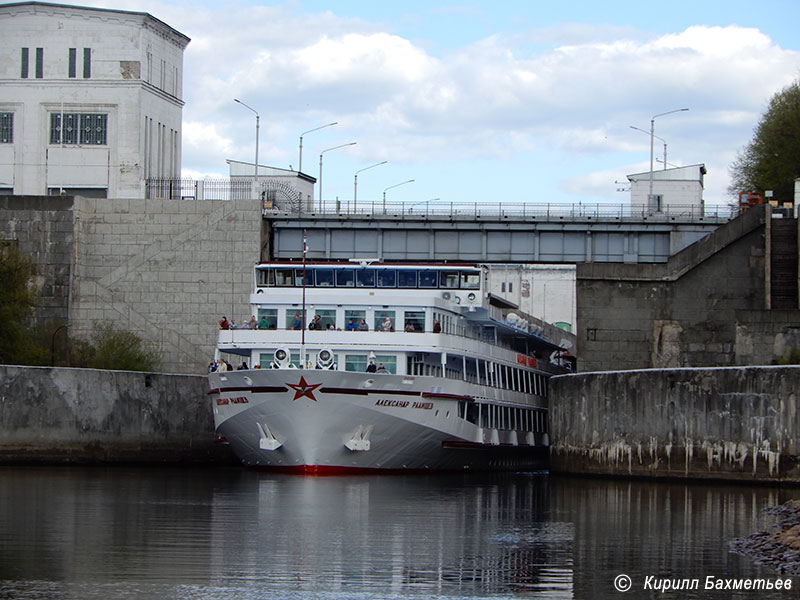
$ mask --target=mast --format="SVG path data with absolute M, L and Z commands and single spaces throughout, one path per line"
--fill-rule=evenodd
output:
M 305 331 L 307 319 L 306 316 L 306 268 L 307 246 L 307 241 L 306 228 L 303 231 L 303 249 L 302 256 L 303 260 L 302 289 L 302 303 L 301 338 L 300 360 L 302 369 L 306 369 L 305 342 Z

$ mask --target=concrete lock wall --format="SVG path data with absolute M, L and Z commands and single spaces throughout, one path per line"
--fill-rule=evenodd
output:
M 259 261 L 265 236 L 260 200 L 144 200 L 32 197 L 0 197 L 0 242 L 16 242 L 22 251 L 31 255 L 37 272 L 33 282 L 41 297 L 36 315 L 41 321 L 56 318 L 70 323 L 69 336 L 87 339 L 95 322 L 109 321 L 155 345 L 162 355 L 161 369 L 173 373 L 202 373 L 213 357 L 219 320 L 223 314 L 240 322 L 250 319 L 249 295 L 253 286 L 253 264 Z
M 671 478 L 733 479 L 751 481 L 800 483 L 800 423 L 797 416 L 798 395 L 800 391 L 800 366 L 772 367 L 754 367 L 650 370 L 588 373 L 553 377 L 550 388 L 551 468 L 553 472 Z
M 0 463 L 74 462 L 78 463 L 115 462 L 210 463 L 233 461 L 228 445 L 214 444 L 214 425 L 206 377 L 200 376 L 81 369 L 7 366 L 0 365 Z

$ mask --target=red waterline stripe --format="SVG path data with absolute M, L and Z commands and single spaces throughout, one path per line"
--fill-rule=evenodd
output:
M 279 393 L 288 391 L 288 388 L 279 386 L 277 387 L 259 387 L 246 386 L 242 387 L 228 387 L 212 389 L 208 392 L 209 395 L 218 394 L 225 392 L 242 392 L 240 391 L 259 393 Z
M 365 396 L 370 394 L 391 395 L 420 396 L 424 392 L 416 391 L 392 390 L 353 388 L 322 387 L 319 392 L 330 393 L 334 393 L 350 395 L 361 395 Z
M 333 465 L 308 465 L 276 466 L 259 465 L 254 468 L 273 472 L 277 472 L 295 475 L 312 476 L 336 476 L 359 475 L 370 475 L 383 474 L 388 475 L 411 474 L 440 472 L 436 469 L 418 469 L 361 467 L 331 466 Z
M 430 392 L 422 392 L 421 395 L 424 398 L 435 398 L 452 399 L 472 401 L 473 399 L 472 397 L 464 395 L 444 393 Z

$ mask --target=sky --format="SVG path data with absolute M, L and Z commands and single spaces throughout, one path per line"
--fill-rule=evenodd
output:
M 302 171 L 318 179 L 323 154 L 323 200 L 353 201 L 358 170 L 357 202 L 429 202 L 623 203 L 629 201 L 626 175 L 649 171 L 651 117 L 678 109 L 690 109 L 655 118 L 655 135 L 666 141 L 669 166 L 706 164 L 704 199 L 708 205 L 729 203 L 729 165 L 748 142 L 771 97 L 800 76 L 800 3 L 795 0 L 631 2 L 508 0 L 447 2 L 408 0 L 402 2 L 293 0 L 272 3 L 249 0 L 194 2 L 163 0 L 87 1 L 76 4 L 147 12 L 191 38 L 184 55 L 183 176 L 197 178 L 227 176 L 227 159 L 253 162 L 255 154 L 255 114 L 233 100 L 237 98 L 260 113 L 259 164 L 298 169 L 300 134 L 332 122 L 338 123 L 303 136 Z M 663 159 L 663 141 L 655 139 L 655 158 Z

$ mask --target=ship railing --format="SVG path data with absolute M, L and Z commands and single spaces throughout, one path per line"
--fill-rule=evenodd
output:
M 436 334 L 432 331 L 424 331 L 407 332 L 403 330 L 386 332 L 377 330 L 365 331 L 349 331 L 344 334 L 341 330 L 332 331 L 324 330 L 305 330 L 305 344 L 316 346 L 323 345 L 327 342 L 341 344 L 343 339 L 366 348 L 385 341 L 386 346 L 408 346 L 413 352 L 413 337 L 402 339 L 402 343 L 398 341 L 404 336 L 414 336 L 425 334 L 481 341 L 480 331 L 441 332 Z M 265 340 L 263 334 L 280 332 L 281 343 L 292 345 L 300 343 L 302 331 L 289 328 L 253 329 L 243 328 L 230 330 L 218 330 L 218 345 L 255 349 L 264 345 Z M 519 353 L 520 349 L 500 338 L 492 346 Z M 564 371 L 553 365 L 554 371 L 549 370 L 551 364 L 545 359 L 539 359 L 539 369 L 549 373 L 560 373 Z M 432 345 L 420 338 L 419 347 L 428 347 Z M 376 334 L 381 336 L 380 340 L 375 339 Z M 326 336 L 337 336 L 334 340 Z M 442 342 L 436 346 L 445 346 Z

